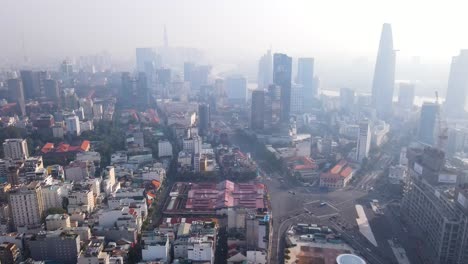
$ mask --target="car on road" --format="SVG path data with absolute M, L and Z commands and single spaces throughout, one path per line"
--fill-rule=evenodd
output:
M 325 202 L 321 202 L 319 205 L 319 207 L 327 206 L 326 205 L 326 203 Z

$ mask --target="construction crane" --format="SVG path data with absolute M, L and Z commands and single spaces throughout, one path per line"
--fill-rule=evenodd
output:
M 442 119 L 441 108 L 439 102 L 438 92 L 436 90 L 435 94 L 436 98 L 437 110 L 436 116 L 438 123 L 437 145 L 437 149 L 445 151 L 445 147 L 447 142 L 448 136 L 448 128 L 446 122 Z

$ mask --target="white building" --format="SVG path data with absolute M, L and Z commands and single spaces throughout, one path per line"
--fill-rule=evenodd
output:
M 78 116 L 74 115 L 76 116 L 72 116 L 65 119 L 66 131 L 70 134 L 79 136 L 81 134 L 80 121 L 78 117 Z
M 165 157 L 172 156 L 173 154 L 172 144 L 167 140 L 159 140 L 158 143 L 158 155 L 161 159 L 161 157 Z
M 64 137 L 65 131 L 63 126 L 55 125 L 53 126 L 52 127 L 52 133 L 54 138 L 62 138 Z
M 127 206 L 123 206 L 123 207 L 112 210 L 102 211 L 104 212 L 99 212 L 98 216 L 99 222 L 99 226 L 105 228 L 110 228 L 117 227 L 136 228 L 137 230 L 141 230 L 142 220 L 142 216 L 137 214 L 134 209 Z
M 94 175 L 94 164 L 90 161 L 74 161 L 69 164 L 69 165 L 65 167 L 65 178 L 70 181 L 76 181 L 78 182 L 89 178 Z
M 63 198 L 67 196 L 68 192 L 67 187 L 64 185 L 61 186 L 57 185 L 48 185 L 50 186 L 45 186 L 41 188 L 44 210 L 47 210 L 51 208 L 61 208 L 63 203 Z
M 69 228 L 71 227 L 70 220 L 70 216 L 67 214 L 51 214 L 46 217 L 46 229 L 49 231 L 53 231 L 62 228 Z
M 178 155 L 178 165 L 181 167 L 190 167 L 192 163 L 192 155 L 189 153 L 184 151 L 180 151 Z
M 29 157 L 29 153 L 27 143 L 28 142 L 24 139 L 6 139 L 4 143 L 3 144 L 4 157 L 8 159 L 19 160 L 23 160 L 28 158 Z
M 194 243 L 190 245 L 189 244 L 187 248 L 188 252 L 187 258 L 188 260 L 197 261 L 205 261 L 210 263 L 214 263 L 214 254 L 212 242 L 206 241 L 207 242 L 201 241 L 197 242 L 199 243 Z
M 383 121 L 378 122 L 372 126 L 372 145 L 378 147 L 385 143 L 387 139 L 387 134 L 389 133 L 390 129 L 390 125 Z
M 12 216 L 15 227 L 26 226 L 33 226 L 40 225 L 42 221 L 41 217 L 42 217 L 44 211 L 41 187 L 39 182 L 34 182 L 20 187 L 14 190 L 10 191 L 9 198 L 9 204 L 11 211 Z
M 91 161 L 97 166 L 99 166 L 101 161 L 101 156 L 99 152 L 89 151 L 85 151 L 87 152 L 78 152 L 76 156 L 75 160 L 80 161 Z
M 142 172 L 142 179 L 147 181 L 156 180 L 162 183 L 165 180 L 166 176 L 166 170 L 162 168 L 150 168 L 149 170 L 145 171 Z
M 142 260 L 145 261 L 152 261 L 157 260 L 161 261 L 170 262 L 170 251 L 171 247 L 167 236 L 166 239 L 159 242 L 154 242 L 146 244 L 142 250 Z
M 202 148 L 202 140 L 201 138 L 197 136 L 193 136 L 192 138 L 187 139 L 183 139 L 183 151 L 190 153 L 197 154 L 199 154 Z
M 80 190 L 73 190 L 69 192 L 68 199 L 69 204 L 68 205 L 68 213 L 79 212 L 91 212 L 94 210 L 95 204 L 94 200 L 93 191 L 88 189 L 84 189 Z
M 359 163 L 360 162 L 365 158 L 367 158 L 369 153 L 371 142 L 371 136 L 370 127 L 368 121 L 361 121 L 359 125 L 359 129 L 358 136 L 356 152 L 356 159 Z

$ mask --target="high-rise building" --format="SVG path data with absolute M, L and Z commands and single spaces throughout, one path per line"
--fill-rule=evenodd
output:
M 137 91 L 136 90 L 138 105 L 140 105 L 141 106 L 144 111 L 149 106 L 151 101 L 150 92 L 148 85 L 148 81 L 147 76 L 144 72 L 140 72 L 138 75 L 137 83 L 136 87 Z
M 9 196 L 9 204 L 11 211 L 13 222 L 16 228 L 21 227 L 36 226 L 40 226 L 42 222 L 42 216 L 44 212 L 43 200 L 42 195 L 40 182 L 32 182 L 27 185 L 21 186 L 17 188 L 10 191 Z
M 303 85 L 303 106 L 305 111 L 310 111 L 313 106 L 313 102 L 314 98 L 318 96 L 318 92 L 314 84 L 314 58 L 298 58 L 298 64 L 297 83 Z
M 436 123 L 437 119 L 437 113 L 439 110 L 439 105 L 434 103 L 427 103 L 427 102 L 422 105 L 420 119 L 419 123 L 418 136 L 419 141 L 429 145 L 434 145 Z
M 357 142 L 356 155 L 356 160 L 360 162 L 365 158 L 367 158 L 369 153 L 371 142 L 371 133 L 369 123 L 366 119 L 366 121 L 361 121 L 359 124 L 358 138 Z
M 25 99 L 24 94 L 23 84 L 21 80 L 22 79 L 10 79 L 7 81 L 8 85 L 8 100 L 12 102 L 16 102 L 18 105 L 18 109 L 21 115 L 26 115 Z
M 48 99 L 53 101 L 57 104 L 60 105 L 61 96 L 60 95 L 60 89 L 58 84 L 57 81 L 56 81 L 52 79 L 48 79 L 44 80 L 44 96 Z
M 372 87 L 372 103 L 380 117 L 388 117 L 392 112 L 392 107 L 394 87 L 395 77 L 395 64 L 396 54 L 393 48 L 393 44 L 392 29 L 390 24 L 384 24 L 382 30 L 379 47 L 376 63 Z
M 7 158 L 15 160 L 24 160 L 28 158 L 29 154 L 27 142 L 25 139 L 6 139 L 3 144 L 3 150 L 5 158 Z
M 251 128 L 255 130 L 261 130 L 264 128 L 265 100 L 265 92 L 262 90 L 255 90 L 252 92 L 251 109 Z
M 25 99 L 33 99 L 40 96 L 41 95 L 40 78 L 39 72 L 34 72 L 30 70 L 21 70 L 20 73 L 21 79 L 23 84 L 24 94 Z
M 201 103 L 203 104 L 199 104 L 198 110 L 199 120 L 199 134 L 202 136 L 206 136 L 210 128 L 211 120 L 211 116 L 209 104 Z
M 413 107 L 415 95 L 415 85 L 411 83 L 402 83 L 399 85 L 399 89 L 398 102 L 399 106 L 404 109 L 410 109 Z
M 78 136 L 81 134 L 81 130 L 80 123 L 78 116 L 74 115 L 74 116 L 67 117 L 65 120 L 66 124 L 66 129 L 69 134 Z
M 127 72 L 123 72 L 121 78 L 121 85 L 120 98 L 125 104 L 144 110 L 150 105 L 151 101 L 151 97 L 150 90 L 148 86 L 148 80 L 147 75 L 143 72 L 139 72 L 137 77 L 133 77 Z
M 271 50 L 268 50 L 267 53 L 262 56 L 259 61 L 258 72 L 258 79 L 257 81 L 258 85 L 258 89 L 267 89 L 270 84 L 272 84 L 272 59 Z
M 305 94 L 304 96 L 305 91 L 304 86 L 301 84 L 292 84 L 291 87 L 291 101 L 290 103 L 291 113 L 295 114 L 299 114 L 303 113 L 304 109 L 304 100 Z
M 288 123 L 290 118 L 291 86 L 292 64 L 292 58 L 285 54 L 275 53 L 273 61 L 274 61 L 273 72 L 273 84 L 280 86 L 280 96 L 281 114 L 280 118 L 283 123 Z
M 468 94 L 468 49 L 464 49 L 466 50 L 461 50 L 459 55 L 452 58 L 452 62 L 449 76 L 448 85 L 445 104 L 445 111 L 447 116 L 452 117 L 460 117 L 465 113 L 466 97 Z
M 240 104 L 242 105 L 246 103 L 247 97 L 247 80 L 245 77 L 238 75 L 240 76 L 231 76 L 227 78 L 226 77 L 225 84 L 228 100 L 229 102 L 233 104 Z
M 354 90 L 347 88 L 341 88 L 340 91 L 340 108 L 343 110 L 348 112 L 352 110 L 354 106 L 355 102 L 355 94 Z

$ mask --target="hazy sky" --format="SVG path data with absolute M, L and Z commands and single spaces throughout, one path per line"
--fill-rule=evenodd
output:
M 387 22 L 392 23 L 395 45 L 402 55 L 439 58 L 447 61 L 462 48 L 468 48 L 468 27 L 467 4 L 462 1 L 395 0 L 381 1 L 319 0 L 289 1 L 262 0 L 64 0 L 0 0 L 0 57 L 22 56 L 22 38 L 24 37 L 25 49 L 28 56 L 45 55 L 82 54 L 95 53 L 105 50 L 124 56 L 133 56 L 135 46 L 157 46 L 162 44 L 163 24 L 167 26 L 170 45 L 195 47 L 228 57 L 245 56 L 260 56 L 271 44 L 274 50 L 288 53 L 315 56 L 319 53 L 336 55 L 347 53 L 362 55 L 375 54 L 382 23 Z

